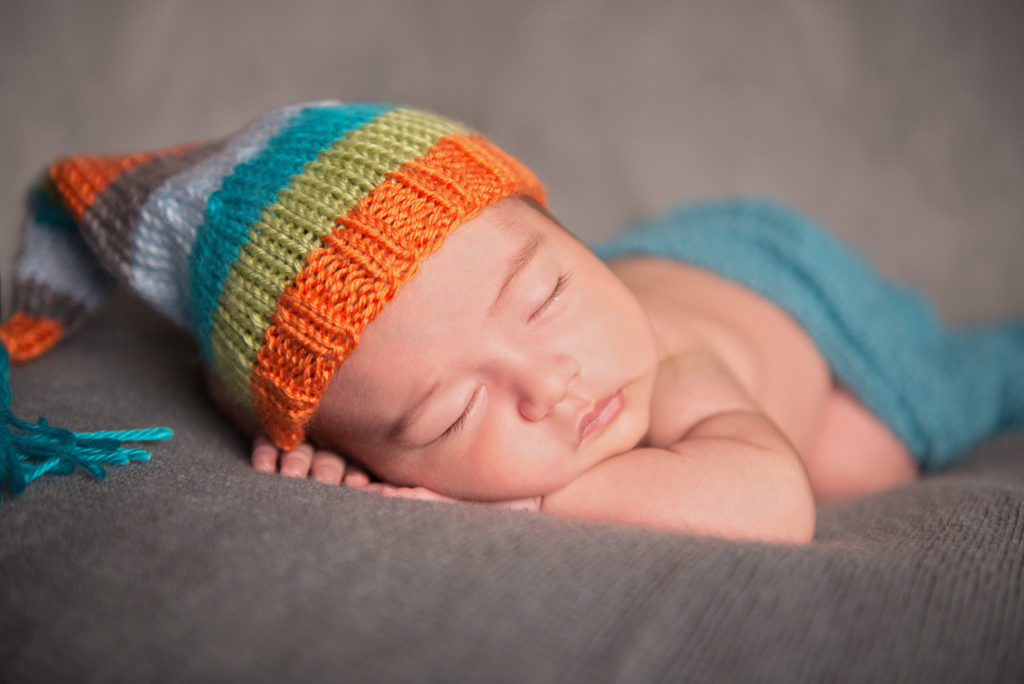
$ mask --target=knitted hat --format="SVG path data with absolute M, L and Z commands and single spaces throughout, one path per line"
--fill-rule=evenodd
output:
M 454 228 L 505 196 L 525 195 L 545 204 L 543 188 L 526 168 L 482 137 L 449 120 L 425 112 L 386 105 L 328 102 L 300 104 L 270 111 L 233 136 L 217 141 L 134 155 L 65 158 L 56 162 L 33 192 L 23 251 L 16 268 L 16 313 L 0 326 L 0 340 L 16 363 L 45 352 L 97 310 L 116 280 L 127 284 L 163 314 L 194 333 L 206 362 L 236 402 L 254 411 L 270 438 L 282 449 L 298 446 L 331 376 L 357 345 L 361 331 Z

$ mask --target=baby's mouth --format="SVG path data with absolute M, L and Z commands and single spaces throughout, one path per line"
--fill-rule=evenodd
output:
M 579 424 L 579 443 L 581 444 L 591 435 L 599 431 L 616 417 L 623 407 L 623 399 L 621 389 L 614 394 L 596 403 L 591 409 L 581 416 Z

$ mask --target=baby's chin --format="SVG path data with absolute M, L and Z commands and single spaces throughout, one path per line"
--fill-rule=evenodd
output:
M 603 446 L 606 458 L 621 454 L 643 445 L 650 427 L 651 415 L 651 405 L 654 383 L 654 373 L 649 370 L 623 388 L 624 405 L 620 414 L 609 427 L 606 443 Z

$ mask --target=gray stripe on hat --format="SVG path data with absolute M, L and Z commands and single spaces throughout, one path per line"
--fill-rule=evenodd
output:
M 63 327 L 62 335 L 66 336 L 75 332 L 94 312 L 80 300 L 75 299 L 62 292 L 51 289 L 47 284 L 33 280 L 19 281 L 15 283 L 16 289 L 14 310 L 58 321 Z M 114 287 L 115 281 L 111 278 L 107 284 L 108 291 Z
M 97 260 L 95 256 L 80 234 L 75 230 L 50 227 L 28 218 L 25 223 L 23 251 L 17 262 L 15 270 L 15 280 L 18 284 L 16 297 L 22 296 L 32 298 L 28 283 L 45 284 L 49 290 L 81 303 L 86 311 L 94 311 L 103 303 L 114 281 Z M 45 314 L 47 312 L 26 310 L 27 313 Z
M 119 278 L 128 278 L 139 212 L 151 193 L 169 178 L 191 167 L 219 151 L 223 145 L 221 141 L 201 145 L 177 154 L 160 156 L 131 168 L 115 178 L 86 210 L 81 221 L 81 232 L 106 269 Z
M 188 263 L 198 228 L 204 223 L 208 198 L 221 187 L 224 180 L 237 166 L 256 156 L 297 112 L 318 103 L 301 103 L 266 112 L 238 133 L 227 139 L 223 148 L 219 153 L 172 177 L 152 192 L 140 211 L 128 283 L 159 311 L 183 327 L 191 328 L 189 305 Z

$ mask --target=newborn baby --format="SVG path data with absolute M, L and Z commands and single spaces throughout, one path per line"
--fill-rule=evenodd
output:
M 308 431 L 312 444 L 282 454 L 268 442 L 260 442 L 253 454 L 255 467 L 304 477 L 310 468 L 318 479 L 338 484 L 347 466 L 337 454 L 346 454 L 390 484 L 422 487 L 457 499 L 508 500 L 540 497 L 540 509 L 552 513 L 728 535 L 806 540 L 814 528 L 813 492 L 820 500 L 862 494 L 912 480 L 917 470 L 908 452 L 892 432 L 831 379 L 828 365 L 804 331 L 782 310 L 750 291 L 683 262 L 645 257 L 623 258 L 606 265 L 535 203 L 516 197 L 500 200 L 454 231 L 366 329 L 357 348 L 332 377 Z M 350 468 L 346 484 L 364 487 L 370 483 L 360 468 Z
M 865 494 L 911 481 L 921 467 L 942 465 L 988 433 L 1021 423 L 1024 334 L 1019 324 L 962 339 L 933 322 L 923 303 L 881 281 L 798 215 L 766 203 L 742 201 L 671 214 L 597 256 L 547 213 L 542 187 L 525 167 L 478 135 L 436 115 L 390 106 L 328 102 L 296 105 L 269 112 L 229 139 L 146 154 L 58 160 L 36 193 L 18 273 L 18 312 L 0 328 L 0 339 L 17 362 L 42 353 L 98 306 L 115 276 L 196 335 L 218 403 L 255 439 L 254 467 L 390 495 L 488 502 L 569 516 L 731 537 L 802 542 L 813 536 L 816 502 Z M 980 357 L 985 362 L 964 369 L 972 415 L 966 427 L 913 393 L 934 395 L 950 362 Z M 680 235 L 695 235 L 692 248 L 679 246 Z

